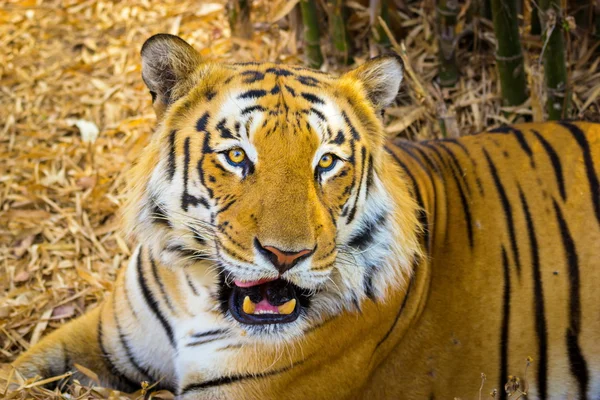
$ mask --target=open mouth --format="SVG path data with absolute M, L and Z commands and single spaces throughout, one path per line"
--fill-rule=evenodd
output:
M 262 280 L 246 282 L 234 281 L 233 285 L 225 284 L 226 288 L 230 292 L 228 296 L 227 307 L 233 317 L 241 323 L 255 325 L 289 323 L 295 321 L 300 315 L 303 308 L 308 308 L 310 297 L 307 291 L 283 279 L 264 279 Z

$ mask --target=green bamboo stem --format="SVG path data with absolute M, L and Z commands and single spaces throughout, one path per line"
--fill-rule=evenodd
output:
M 436 16 L 437 30 L 439 45 L 439 50 L 438 54 L 439 58 L 439 79 L 441 87 L 453 87 L 458 80 L 459 71 L 456 62 L 455 48 L 456 28 L 457 17 L 459 9 L 456 0 L 439 0 L 436 10 Z
M 251 0 L 230 0 L 227 4 L 228 16 L 230 28 L 233 36 L 248 38 L 252 37 L 251 10 Z
M 530 31 L 531 35 L 539 36 L 542 32 L 541 23 L 539 16 L 539 13 L 537 9 L 537 1 L 532 1 L 531 4 L 532 9 L 531 14 L 531 27 Z
M 480 2 L 481 17 L 490 20 L 492 19 L 492 7 L 490 1 L 491 0 L 479 0 Z
M 332 41 L 333 41 L 334 54 L 338 62 L 347 65 L 351 64 L 353 62 L 352 55 L 352 49 L 346 25 L 348 14 L 347 9 L 343 4 L 343 0 L 329 0 L 330 6 L 330 21 Z
M 569 6 L 569 14 L 574 16 L 577 27 L 587 31 L 589 29 L 591 20 L 592 9 L 593 11 L 592 2 L 588 0 L 571 0 Z
M 595 14 L 594 12 L 595 37 L 598 40 L 600 40 L 600 0 L 596 0 L 594 10 Z
M 543 37 L 544 43 L 543 51 L 544 71 L 547 94 L 548 94 L 546 108 L 549 120 L 557 120 L 567 117 L 570 106 L 570 91 L 569 93 L 564 37 L 560 5 L 560 0 L 540 0 L 540 7 L 543 14 L 541 18 L 544 23 L 544 33 Z
M 323 57 L 320 45 L 320 36 L 318 24 L 318 19 L 316 1 L 314 0 L 300 0 L 300 5 L 304 27 L 305 51 L 308 65 L 313 68 L 320 68 L 323 63 Z
M 503 99 L 505 105 L 514 106 L 522 104 L 527 99 L 526 86 L 526 78 L 524 66 L 524 62 L 519 35 L 516 0 L 492 0 L 492 13 L 494 29 L 497 42 L 497 48 L 496 57 Z
M 376 41 L 381 45 L 385 47 L 390 47 L 391 43 L 385 31 L 380 23 L 377 17 L 375 22 L 376 28 Z M 388 27 L 390 26 L 389 0 L 379 0 L 379 15 Z

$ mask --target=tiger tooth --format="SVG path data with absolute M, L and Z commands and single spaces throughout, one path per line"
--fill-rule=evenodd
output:
M 243 305 L 243 309 L 244 313 L 249 314 L 254 314 L 256 306 L 252 301 L 251 301 L 249 296 L 247 296 L 244 298 Z
M 287 302 L 277 307 L 280 314 L 287 315 L 291 314 L 294 310 L 296 305 L 296 299 L 292 299 Z

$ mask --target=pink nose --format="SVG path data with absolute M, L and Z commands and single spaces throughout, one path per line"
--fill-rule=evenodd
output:
M 297 263 L 313 254 L 314 248 L 312 250 L 306 249 L 296 252 L 284 251 L 272 246 L 262 246 L 256 238 L 255 244 L 260 253 L 261 253 L 269 259 L 281 274 L 294 267 Z

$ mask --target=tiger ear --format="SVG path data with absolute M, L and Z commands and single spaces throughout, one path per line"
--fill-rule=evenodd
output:
M 160 120 L 168 106 L 184 94 L 190 88 L 186 85 L 187 79 L 201 63 L 201 58 L 198 52 L 182 39 L 177 36 L 166 34 L 156 34 L 148 39 L 141 48 L 142 66 L 142 77 L 152 96 L 153 105 L 158 119 Z
M 368 98 L 377 110 L 381 110 L 389 105 L 395 100 L 400 88 L 404 73 L 404 69 L 402 59 L 396 55 L 386 55 L 377 57 L 369 60 L 357 68 L 345 74 L 344 77 L 349 77 L 361 82 Z

